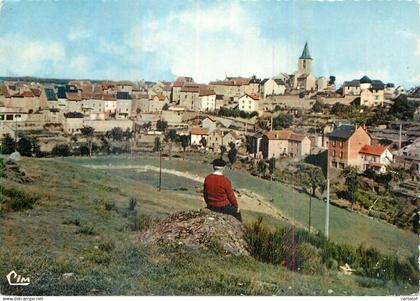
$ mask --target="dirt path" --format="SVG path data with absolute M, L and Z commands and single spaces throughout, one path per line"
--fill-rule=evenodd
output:
M 243 209 L 266 214 L 276 218 L 281 219 L 289 223 L 294 224 L 298 226 L 303 227 L 304 226 L 286 216 L 283 212 L 274 206 L 270 204 L 270 202 L 261 196 L 254 192 L 247 189 L 238 188 L 240 189 L 235 189 L 241 209 Z M 111 169 L 133 169 L 139 172 L 146 172 L 150 171 L 159 172 L 159 167 L 148 165 L 82 165 L 85 167 L 96 169 L 110 170 Z M 175 176 L 187 178 L 195 182 L 204 183 L 204 177 L 194 174 L 171 169 L 162 168 L 162 173 L 170 174 Z

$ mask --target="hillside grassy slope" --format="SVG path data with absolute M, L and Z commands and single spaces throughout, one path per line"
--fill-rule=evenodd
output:
M 202 294 L 221 295 L 325 295 L 332 289 L 332 294 L 347 295 L 403 295 L 416 292 L 416 288 L 405 284 L 385 283 L 376 283 L 357 276 L 347 276 L 331 271 L 323 276 L 310 276 L 291 272 L 283 267 L 260 262 L 250 257 L 232 257 L 220 256 L 216 250 L 196 250 L 180 247 L 155 248 L 143 246 L 138 239 L 138 232 L 132 230 L 132 222 L 126 215 L 129 198 L 134 197 L 138 198 L 137 206 L 140 213 L 161 217 L 173 211 L 204 207 L 202 201 L 191 189 L 186 191 L 165 189 L 158 193 L 153 184 L 129 178 L 129 173 L 115 172 L 111 170 L 96 170 L 82 166 L 82 164 L 127 164 L 127 159 L 118 157 L 99 159 L 38 159 L 24 158 L 19 164 L 29 177 L 33 179 L 33 183 L 22 184 L 6 179 L 2 181 L 2 194 L 13 189 L 38 200 L 31 209 L 0 213 L 0 275 L 5 275 L 12 270 L 31 278 L 31 285 L 24 287 L 12 287 L 7 284 L 4 277 L 0 277 L 0 291 L 4 294 L 33 295 L 171 295 L 175 294 L 190 295 Z M 205 174 L 209 169 L 204 165 L 173 161 L 164 163 L 171 167 L 179 166 L 198 174 Z M 245 175 L 231 173 L 235 185 L 245 185 Z M 257 179 L 247 178 L 255 181 L 259 193 L 264 194 L 264 182 Z M 275 199 L 273 203 L 280 207 L 292 199 L 279 200 Z M 245 219 L 249 220 L 258 215 L 254 212 L 244 212 Z M 265 217 L 274 225 L 282 222 L 270 217 Z M 157 164 L 156 159 L 144 159 L 150 164 Z M 395 228 L 380 224 L 387 232 Z M 291 189 L 289 197 L 294 197 L 295 192 Z
M 368 247 L 374 247 L 386 254 L 395 254 L 403 256 L 410 256 L 418 253 L 419 237 L 409 231 L 405 231 L 383 221 L 354 212 L 355 213 L 330 205 L 330 238 L 336 242 L 355 246 L 364 245 Z M 291 220 L 301 225 L 308 226 L 309 202 L 309 197 L 306 193 L 300 192 L 279 182 L 272 182 L 255 177 L 245 173 L 227 169 L 225 173 L 231 180 L 234 187 L 252 191 L 268 200 Z M 145 156 L 138 158 L 132 158 L 125 156 L 113 156 L 90 159 L 85 158 L 71 159 L 71 162 L 83 165 L 95 165 L 108 167 L 129 166 L 135 167 L 149 165 L 160 166 L 157 158 L 150 156 Z M 187 172 L 204 178 L 212 169 L 208 162 L 204 162 L 198 158 L 194 161 L 171 158 L 171 160 L 164 160 L 162 164 L 163 168 Z M 319 199 L 313 198 L 312 207 L 312 227 L 324 233 L 325 225 L 325 203 Z M 172 190 L 181 182 L 183 187 L 193 190 L 202 183 L 195 183 L 190 180 L 167 174 L 163 174 L 163 185 Z M 135 171 L 124 169 L 111 169 L 107 171 L 129 178 L 136 178 Z M 157 174 L 149 173 L 150 183 L 157 184 Z

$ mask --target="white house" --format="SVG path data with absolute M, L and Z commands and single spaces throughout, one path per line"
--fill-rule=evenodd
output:
M 201 141 L 203 137 L 207 140 L 208 140 L 209 130 L 206 128 L 194 127 L 196 128 L 192 128 L 191 133 L 191 145 L 201 145 Z
M 216 94 L 214 91 L 210 90 L 200 90 L 199 95 L 199 110 L 202 112 L 211 112 L 215 110 L 216 108 Z
M 371 168 L 380 173 L 386 172 L 386 166 L 393 162 L 393 156 L 387 147 L 380 145 L 364 145 L 359 152 L 361 158 L 362 170 L 367 170 L 365 169 Z
M 268 95 L 282 95 L 284 94 L 286 89 L 284 81 L 280 79 L 275 79 L 269 78 L 271 79 L 265 79 L 261 82 L 262 84 L 262 88 L 264 96 L 264 98 Z
M 247 112 L 259 111 L 259 103 L 260 99 L 259 96 L 252 94 L 245 94 L 239 98 L 239 110 Z

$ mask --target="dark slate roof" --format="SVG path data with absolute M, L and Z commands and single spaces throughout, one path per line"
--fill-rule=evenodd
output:
M 78 92 L 78 90 L 76 86 L 74 85 L 66 85 L 65 88 L 66 92 L 70 92 L 68 93 L 74 92 Z
M 352 87 L 359 87 L 360 85 L 360 84 L 359 80 L 353 80 L 351 81 L 345 81 L 344 84 L 345 86 Z
M 385 84 L 380 81 L 374 82 L 376 81 L 373 81 L 371 89 L 374 90 L 384 90 L 385 86 Z
M 66 98 L 66 90 L 64 86 L 58 86 L 57 89 L 57 97 L 60 98 Z
M 255 83 L 259 84 L 261 81 L 261 80 L 257 78 L 253 78 L 248 82 L 251 83 Z
M 49 88 L 45 88 L 44 90 L 48 101 L 57 101 L 57 97 L 53 89 Z
M 393 83 L 388 83 L 387 82 L 386 87 L 390 88 L 394 88 L 395 86 L 395 84 Z
M 300 55 L 300 59 L 312 59 L 310 55 L 309 48 L 308 49 L 308 44 L 306 41 L 301 57 Z
M 132 99 L 130 94 L 127 92 L 117 92 L 116 97 L 118 99 Z
M 64 116 L 67 118 L 82 118 L 85 116 L 82 113 L 78 112 L 67 112 L 69 113 L 65 113 Z
M 364 76 L 360 79 L 360 83 L 362 84 L 367 83 L 372 83 L 372 80 L 368 77 L 366 75 Z
M 270 79 L 266 78 L 264 79 L 259 83 L 262 85 L 263 85 Z
M 330 134 L 330 138 L 342 139 L 346 140 L 352 136 L 352 135 L 355 131 L 355 126 L 353 125 L 342 125 L 337 128 Z

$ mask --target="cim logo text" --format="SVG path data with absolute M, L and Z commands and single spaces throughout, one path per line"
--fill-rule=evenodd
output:
M 30 284 L 30 278 L 28 277 L 24 277 L 20 275 L 19 275 L 13 270 L 8 274 L 6 275 L 9 285 L 16 286 L 25 286 Z

